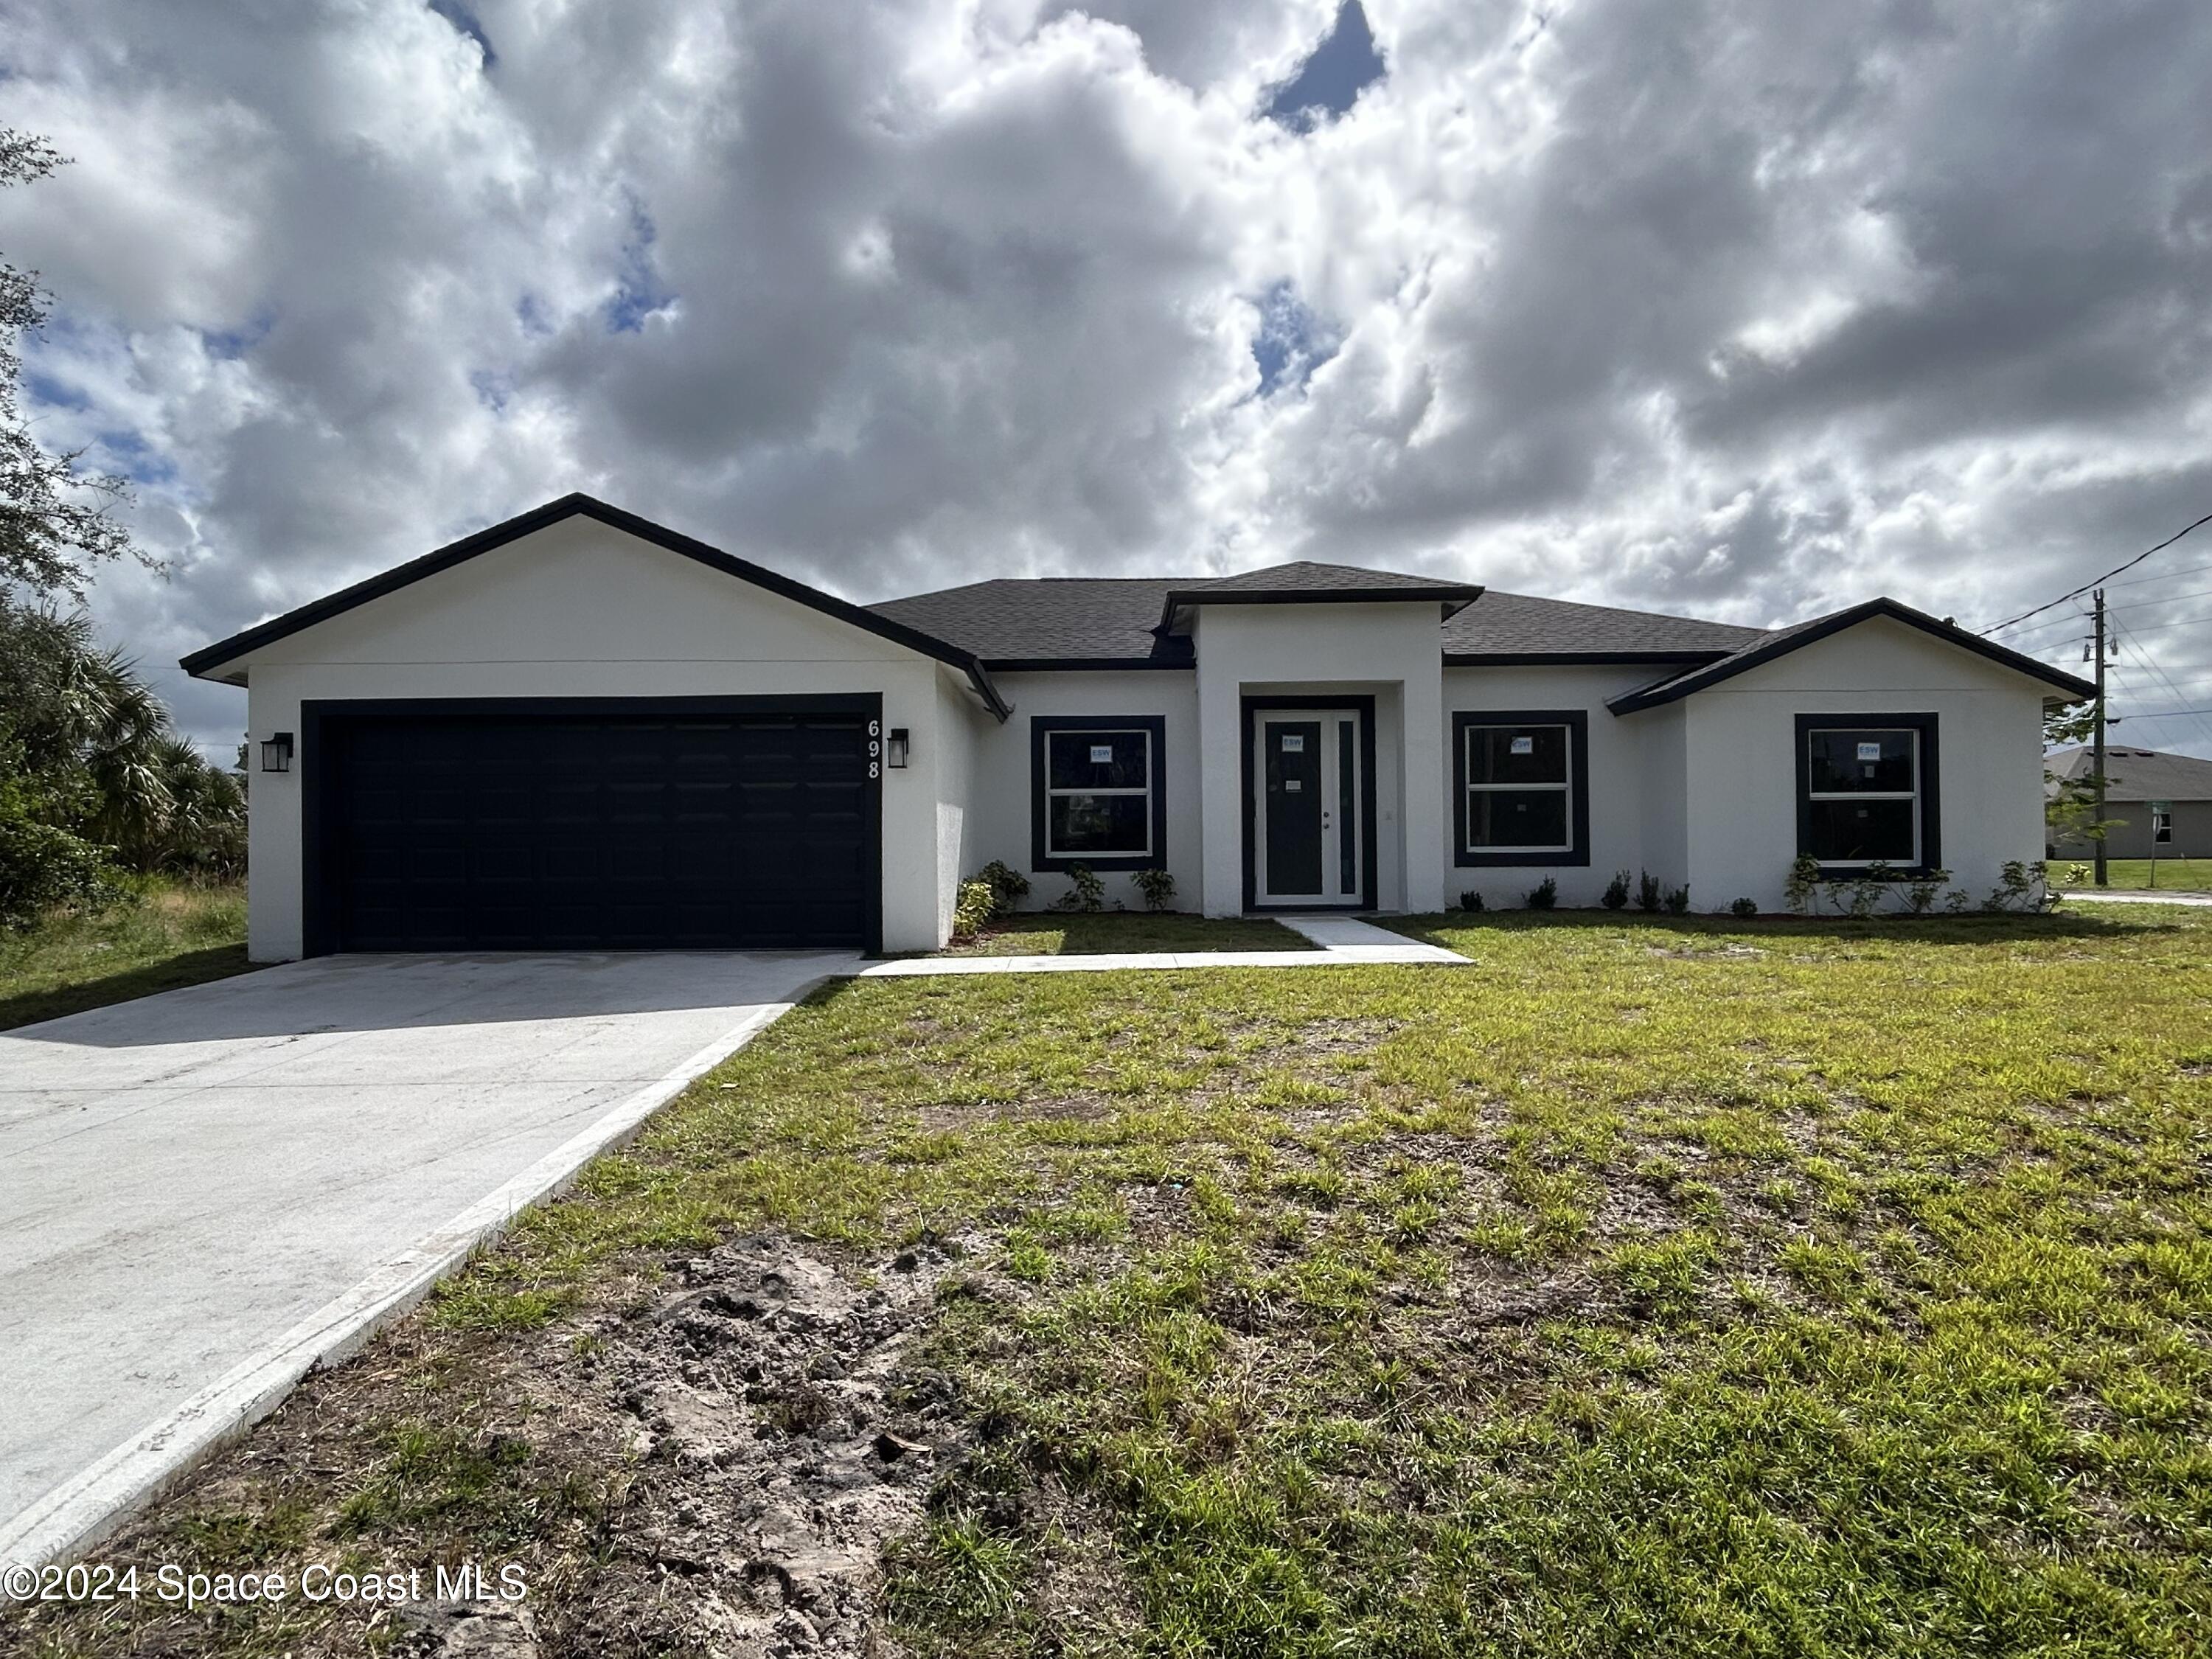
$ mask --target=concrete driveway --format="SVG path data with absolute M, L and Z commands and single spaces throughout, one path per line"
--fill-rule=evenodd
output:
M 639 1113 L 744 1040 L 811 981 L 855 965 L 851 955 L 797 953 L 331 957 L 293 963 L 0 1034 L 0 1539 L 92 1467 L 389 1265 L 555 1154 L 580 1158 L 578 1140 L 628 1109 Z

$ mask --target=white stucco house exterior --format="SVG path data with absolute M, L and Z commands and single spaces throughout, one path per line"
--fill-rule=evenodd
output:
M 933 947 L 947 938 L 957 881 L 995 860 L 1030 873 L 1036 904 L 1057 898 L 1079 862 L 1133 908 L 1133 873 L 1157 866 L 1174 876 L 1178 906 L 1218 915 L 1276 910 L 1437 911 L 1472 891 L 1508 906 L 1549 875 L 1564 904 L 1593 904 L 1614 872 L 1646 872 L 1706 910 L 1745 896 L 1771 910 L 1802 854 L 1844 878 L 1878 860 L 1986 891 L 2004 862 L 2043 854 L 2042 715 L 2090 692 L 2085 682 L 1884 599 L 1774 632 L 1569 603 L 1345 566 L 1297 562 L 1225 578 L 997 580 L 862 608 L 582 495 L 568 496 L 187 656 L 188 672 L 246 688 L 251 747 L 250 954 L 264 962 L 349 950 Z

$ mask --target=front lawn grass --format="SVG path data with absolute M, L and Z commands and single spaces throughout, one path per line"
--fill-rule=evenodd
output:
M 2148 890 L 2154 884 L 2158 889 L 2191 891 L 2212 890 L 2212 859 L 2160 859 L 2153 868 L 2152 860 L 2107 860 L 2108 884 L 2115 889 Z
M 1092 913 L 1023 912 L 996 920 L 975 937 L 936 954 L 952 956 L 1049 955 L 1094 955 L 1115 953 L 1247 951 L 1304 951 L 1314 948 L 1304 936 L 1265 918 L 1210 918 L 1185 912 L 1101 912 Z
M 0 1029 L 6 1029 L 245 971 L 246 900 L 242 885 L 209 886 L 151 881 L 133 895 L 96 914 L 58 913 L 26 931 L 0 933 Z
M 887 1607 L 908 1647 L 927 1655 L 2174 1655 L 2202 1652 L 2212 1591 L 2212 924 L 2180 912 L 1867 922 L 1519 915 L 1428 919 L 1425 928 L 1475 965 L 877 980 L 817 994 L 442 1292 L 403 1334 L 308 1390 L 118 1547 L 145 1561 L 203 1556 L 214 1538 L 266 1565 L 489 1557 L 530 1561 L 539 1627 L 572 1628 L 612 1575 L 656 1547 L 605 1493 L 645 1472 L 541 1413 L 552 1382 L 589 1387 L 592 1328 L 672 1262 L 742 1230 L 781 1230 L 868 1271 L 903 1244 L 966 1241 L 907 1374 L 971 1425 L 939 1465 L 927 1519 L 890 1551 Z M 145 1607 L 38 1616 L 38 1651 L 369 1651 L 375 1630 L 300 1607 L 193 1617 Z M 441 1475 L 410 1448 L 432 1420 L 504 1455 L 495 1477 Z M 750 1592 L 679 1555 L 667 1591 L 686 1607 Z

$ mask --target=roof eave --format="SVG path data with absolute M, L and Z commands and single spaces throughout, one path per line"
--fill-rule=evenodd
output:
M 1218 591 L 1206 589 L 1171 590 L 1165 596 L 1160 621 L 1152 631 L 1164 636 L 1178 632 L 1178 611 L 1204 605 L 1278 605 L 1358 603 L 1438 603 L 1443 608 L 1440 621 L 1447 621 L 1481 596 L 1486 590 L 1481 585 L 1440 583 L 1416 588 L 1385 587 L 1319 590 L 1304 588 Z
M 985 704 L 1003 722 L 1012 709 L 998 691 L 979 657 L 957 647 L 614 506 L 580 492 L 573 492 L 182 657 L 179 665 L 194 678 L 239 681 L 211 672 L 256 650 L 497 548 L 575 516 L 585 516 L 957 668 L 968 675 Z
M 2056 695 L 2046 695 L 2045 703 L 2064 705 L 2095 696 L 2097 689 L 2092 684 L 1882 596 L 1745 651 L 1730 654 L 1690 673 L 1623 694 L 1607 701 L 1607 708 L 1618 716 L 1675 702 L 1878 617 L 1897 621 L 2053 687 Z

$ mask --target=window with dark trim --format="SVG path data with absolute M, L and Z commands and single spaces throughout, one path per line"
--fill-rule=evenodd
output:
M 1164 784 L 1164 718 L 1161 716 L 1032 716 L 1032 869 L 1051 871 L 1080 863 L 1099 871 L 1134 870 L 1164 866 L 1166 823 Z
M 1589 865 L 1589 782 L 1586 710 L 1457 712 L 1453 723 L 1455 863 L 1461 866 L 1578 866 Z
M 1824 874 L 1855 875 L 1875 863 L 1887 864 L 1900 873 L 1927 872 L 1940 866 L 1936 717 L 1934 714 L 1797 715 L 1798 854 L 1815 860 Z

